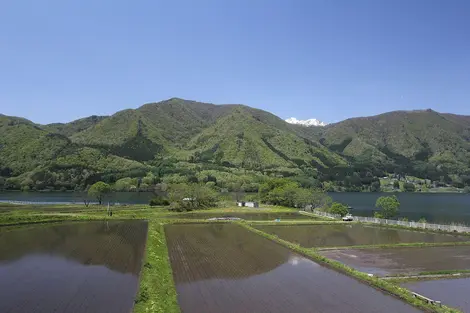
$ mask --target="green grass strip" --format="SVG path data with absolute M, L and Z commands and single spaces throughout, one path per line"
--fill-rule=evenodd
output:
M 246 223 L 240 222 L 237 224 L 252 232 L 278 243 L 298 253 L 307 257 L 320 264 L 352 277 L 375 288 L 386 292 L 426 312 L 447 313 L 456 313 L 462 311 L 444 306 L 438 307 L 426 303 L 413 297 L 408 290 L 385 280 L 375 277 L 371 277 L 364 273 L 356 270 L 341 263 L 327 258 L 321 255 L 314 249 L 308 249 L 281 239 L 274 235 L 272 235 L 256 229 Z
M 158 313 L 178 313 L 180 310 L 177 300 L 177 296 L 172 274 L 172 272 L 163 225 L 157 221 L 150 221 L 149 226 L 145 262 L 142 269 L 140 283 L 140 287 L 135 301 L 134 312 L 137 313 L 147 312 Z

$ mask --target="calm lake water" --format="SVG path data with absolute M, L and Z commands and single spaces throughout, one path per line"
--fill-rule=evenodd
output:
M 410 220 L 418 220 L 423 217 L 429 222 L 448 224 L 453 222 L 458 223 L 470 224 L 470 194 L 442 193 L 396 193 L 401 204 L 399 212 L 399 217 L 406 217 Z M 377 200 L 380 196 L 388 196 L 393 195 L 390 193 L 329 193 L 334 200 L 349 205 L 354 209 L 350 212 L 354 215 L 363 216 L 373 216 L 373 212 L 376 211 L 375 204 Z
M 33 202 L 57 204 L 64 204 L 75 203 L 82 204 L 85 193 L 77 192 L 0 192 L 0 202 L 10 201 Z M 125 204 L 148 204 L 149 202 L 155 195 L 151 192 L 117 192 L 119 193 L 114 193 L 103 201 L 110 201 Z
M 423 216 L 428 222 L 443 223 L 462 223 L 470 225 L 470 194 L 460 194 L 450 193 L 444 194 L 422 193 L 396 193 L 401 205 L 399 215 L 401 217 L 406 217 L 410 220 L 418 220 Z M 26 193 L 20 192 L 0 192 L 0 201 L 25 201 L 38 202 L 61 203 L 82 203 L 82 194 L 73 192 L 45 192 L 47 193 L 33 192 Z M 352 214 L 360 216 L 373 216 L 376 200 L 383 195 L 393 195 L 390 193 L 331 193 L 330 195 L 334 200 L 348 205 L 353 207 Z M 153 196 L 153 193 L 147 192 L 123 192 L 121 193 L 114 193 L 111 198 L 112 201 L 124 204 L 147 204 Z

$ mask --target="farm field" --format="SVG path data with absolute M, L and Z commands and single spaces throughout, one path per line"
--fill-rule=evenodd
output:
M 470 283 L 470 278 L 462 278 L 460 279 L 447 279 L 412 282 L 401 284 L 401 286 L 430 298 L 442 301 L 443 304 L 457 308 L 464 312 L 470 312 L 470 301 L 469 297 Z
M 371 249 L 346 249 L 324 250 L 319 252 L 325 257 L 339 261 L 360 271 L 382 276 L 401 274 L 417 274 L 421 272 L 452 270 L 470 270 L 470 246 L 442 246 L 440 247 L 421 247 L 399 248 Z
M 139 276 L 144 253 L 148 226 L 146 221 L 133 221 L 107 221 L 69 222 L 41 225 L 31 225 L 0 228 L 0 313 L 44 312 L 121 312 L 130 313 L 139 284 Z
M 307 248 L 314 247 L 337 247 L 361 245 L 371 245 L 392 244 L 421 242 L 436 243 L 466 241 L 470 241 L 470 237 L 435 233 L 414 231 L 381 227 L 365 226 L 357 224 L 351 224 L 347 225 L 343 224 L 337 225 L 326 224 L 323 225 L 254 225 L 255 228 L 268 233 L 276 235 L 280 238 L 300 245 Z
M 419 310 L 391 296 L 387 295 L 352 278 L 326 268 L 289 250 L 269 240 L 248 231 L 236 224 L 184 224 L 166 225 L 165 229 L 170 259 L 180 307 L 183 313 L 240 312 L 318 312 L 322 313 L 391 312 L 420 312 Z
M 229 212 L 227 213 L 185 213 L 168 215 L 164 216 L 169 218 L 192 219 L 207 219 L 212 218 L 233 217 L 240 218 L 246 220 L 269 220 L 274 221 L 275 219 L 288 220 L 315 220 L 316 218 L 312 216 L 304 215 L 296 212 L 288 213 L 290 212 L 268 213 L 256 213 L 234 212 Z

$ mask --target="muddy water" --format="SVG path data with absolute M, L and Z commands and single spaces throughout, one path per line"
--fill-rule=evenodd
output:
M 304 247 L 328 247 L 360 245 L 394 244 L 401 243 L 424 242 L 443 242 L 470 241 L 470 236 L 458 236 L 434 233 L 430 233 L 378 227 L 372 227 L 352 224 L 350 225 L 312 225 L 274 226 L 260 225 L 255 227 L 260 230 L 276 235 L 285 240 L 299 244 Z
M 171 218 L 192 219 L 205 219 L 221 217 L 233 217 L 240 218 L 246 220 L 269 220 L 273 221 L 277 219 L 284 220 L 296 220 L 300 219 L 307 220 L 312 220 L 316 218 L 314 217 L 300 214 L 296 212 L 288 213 L 246 213 L 234 212 L 232 213 L 186 213 L 170 215 L 165 217 Z
M 469 297 L 470 283 L 470 278 L 465 278 L 461 279 L 451 279 L 439 280 L 423 281 L 401 284 L 401 286 L 435 300 L 441 301 L 444 305 L 460 309 L 463 312 L 470 313 L 470 301 Z
M 146 242 L 147 223 L 142 221 L 132 221 L 128 222 L 90 222 L 70 223 L 41 226 L 28 226 L 13 228 L 0 228 L 0 313 L 11 312 L 20 313 L 27 312 L 43 313 L 56 312 L 130 312 L 133 306 L 133 302 L 138 286 L 138 277 Z
M 452 247 L 425 247 L 403 248 L 373 249 L 350 249 L 328 250 L 319 252 L 326 257 L 334 259 L 361 271 L 378 275 L 405 274 L 415 274 L 428 271 L 455 270 L 466 270 L 470 269 L 470 246 L 456 246 Z
M 325 268 L 277 244 L 233 224 L 201 225 L 180 225 L 165 226 L 170 258 L 180 306 L 183 313 L 244 312 L 316 312 L 327 313 L 411 312 L 420 312 L 412 307 L 390 296 L 384 294 L 351 278 Z

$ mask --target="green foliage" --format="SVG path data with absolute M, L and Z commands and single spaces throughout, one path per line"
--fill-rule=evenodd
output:
M 117 191 L 132 191 L 137 189 L 138 181 L 138 179 L 136 178 L 125 177 L 127 178 L 118 179 L 114 185 L 114 190 Z
M 183 183 L 179 184 L 173 184 L 168 187 L 168 194 L 172 209 L 178 211 L 187 211 L 207 209 L 207 208 L 216 207 L 219 200 L 218 198 L 218 194 L 212 189 L 203 184 L 186 184 Z
M 111 187 L 107 184 L 103 182 L 100 181 L 92 185 L 88 190 L 88 195 L 97 199 L 101 206 L 102 202 L 103 198 L 111 192 Z
M 383 196 L 378 198 L 376 202 L 376 207 L 382 210 L 381 211 L 380 213 L 375 212 L 375 213 L 380 214 L 383 218 L 388 219 L 395 217 L 397 215 L 399 207 L 400 207 L 400 203 L 395 195 L 391 196 Z
M 170 201 L 168 199 L 161 196 L 157 196 L 157 197 L 152 198 L 149 203 L 150 206 L 166 206 L 170 205 Z
M 379 192 L 381 191 L 381 187 L 380 182 L 376 182 L 378 181 L 374 182 L 371 184 L 370 191 L 373 192 Z
M 403 190 L 406 192 L 415 192 L 416 188 L 414 184 L 412 183 L 405 182 L 403 185 Z
M 342 217 L 349 213 L 348 205 L 347 207 L 346 205 L 336 202 L 334 202 L 328 210 L 329 213 L 341 215 Z
M 273 179 L 269 179 L 259 187 L 259 199 L 265 203 L 289 207 L 302 208 L 308 207 L 315 208 L 325 207 L 331 202 L 331 198 L 321 191 L 313 189 L 308 189 L 300 187 L 298 183 L 287 179 L 282 179 L 277 178 Z
M 395 180 L 393 183 L 393 188 L 396 189 L 400 189 L 400 186 L 399 181 Z
M 179 183 L 214 182 L 213 190 L 231 190 L 234 183 L 239 183 L 245 192 L 258 192 L 267 177 L 289 178 L 303 188 L 330 191 L 380 191 L 379 177 L 395 175 L 399 180 L 408 175 L 425 178 L 430 182 L 418 187 L 424 192 L 433 183 L 443 187 L 453 186 L 460 189 L 470 185 L 470 147 L 469 138 L 470 120 L 464 117 L 428 111 L 412 112 L 393 112 L 370 118 L 351 119 L 323 128 L 296 127 L 267 112 L 240 105 L 220 106 L 174 98 L 156 104 L 151 103 L 134 110 L 125 110 L 108 117 L 93 116 L 64 124 L 38 125 L 24 119 L 0 115 L 0 176 L 4 178 L 0 189 L 47 190 L 81 190 L 98 181 L 104 181 L 117 190 L 151 190 L 154 185 L 162 181 L 168 184 Z M 413 191 L 412 186 L 404 184 L 405 191 Z M 394 189 L 399 189 L 399 182 L 393 182 Z M 139 180 L 131 183 L 128 178 Z
M 378 218 L 382 219 L 385 218 L 383 214 L 383 213 L 375 211 L 374 214 L 374 218 Z
M 419 223 L 427 223 L 427 222 L 426 218 L 423 217 L 419 219 L 418 222 Z

